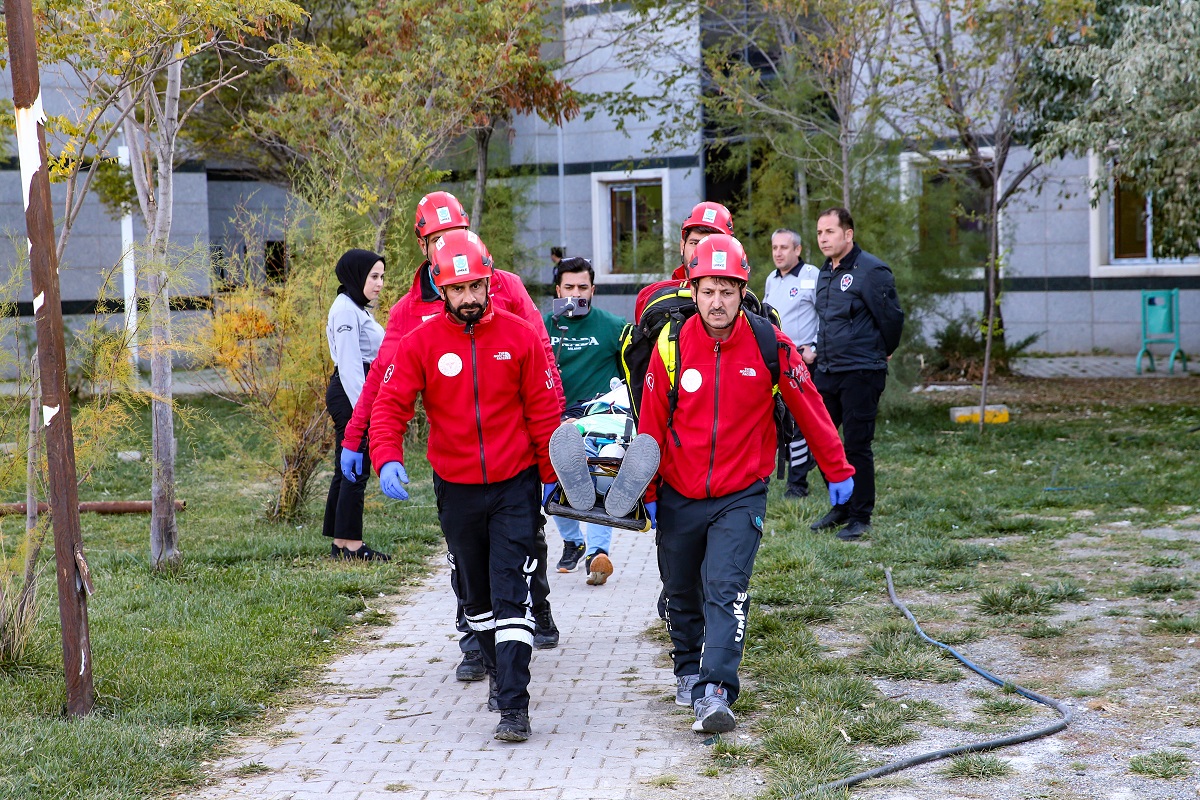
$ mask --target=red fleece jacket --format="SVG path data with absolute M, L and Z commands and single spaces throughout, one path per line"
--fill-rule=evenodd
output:
M 377 470 L 390 461 L 404 461 L 404 436 L 415 409 L 416 396 L 421 393 L 429 425 L 428 458 L 435 473 L 444 480 L 465 485 L 503 482 L 536 463 L 543 483 L 556 481 L 548 451 L 550 436 L 558 426 L 564 407 L 554 383 L 555 368 L 548 362 L 535 329 L 524 320 L 501 309 L 489 311 L 480 321 L 467 327 L 445 312 L 417 328 L 399 341 L 392 361 L 380 369 L 381 381 L 371 418 L 370 457 Z
M 382 367 L 392 362 L 399 341 L 423 322 L 444 313 L 443 299 L 424 300 L 421 281 L 425 279 L 428 262 L 424 262 L 416 272 L 410 290 L 391 309 L 384 337 L 375 362 Z M 527 321 L 539 332 L 547 359 L 554 364 L 553 350 L 539 312 L 517 274 L 495 269 L 490 284 L 490 308 L 507 310 Z M 382 379 L 382 370 L 371 369 L 367 374 L 363 388 L 351 419 L 347 426 L 342 446 L 359 452 L 370 419 L 374 401 Z M 563 398 L 560 376 L 555 371 L 555 388 L 561 402 Z
M 679 439 L 679 445 L 667 426 L 669 385 L 666 368 L 657 347 L 653 353 L 644 386 L 639 431 L 650 435 L 658 442 L 662 453 L 658 475 L 684 496 L 695 499 L 718 497 L 744 490 L 758 480 L 768 479 L 775 466 L 776 438 L 773 413 L 772 380 L 749 322 L 740 314 L 729 339 L 720 342 L 708 335 L 698 314 L 685 321 L 680 333 L 681 359 L 676 376 L 680 389 L 672 426 Z M 824 474 L 834 482 L 853 476 L 854 468 L 847 462 L 841 442 L 820 396 L 794 346 L 784 333 L 776 331 L 777 341 L 789 344 L 787 365 L 781 364 L 780 391 Z

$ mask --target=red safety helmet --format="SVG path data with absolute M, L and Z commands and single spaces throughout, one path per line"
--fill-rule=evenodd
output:
M 714 234 L 706 237 L 697 245 L 692 260 L 688 266 L 688 280 L 695 281 L 702 277 L 724 277 L 748 283 L 750 270 L 746 254 L 741 243 L 731 235 Z
M 439 288 L 454 284 L 470 282 L 483 278 L 490 278 L 493 273 L 493 262 L 485 245 L 474 232 L 466 230 L 451 230 L 441 237 L 431 250 L 431 270 L 435 285 Z
M 414 228 L 416 235 L 422 239 L 446 230 L 469 227 L 469 219 L 461 202 L 453 195 L 444 191 L 436 191 L 425 195 L 419 202 L 416 208 Z
M 732 215 L 728 209 L 720 203 L 709 201 L 704 201 L 696 205 L 681 226 L 681 238 L 687 239 L 688 229 L 699 227 L 710 228 L 720 233 L 732 235 L 734 231 Z

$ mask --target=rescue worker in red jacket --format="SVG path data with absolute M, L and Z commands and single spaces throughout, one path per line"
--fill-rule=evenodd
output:
M 485 666 L 494 679 L 489 706 L 502 713 L 494 736 L 502 741 L 523 742 L 530 736 L 528 683 L 534 626 L 529 582 L 540 558 L 533 538 L 540 519 L 541 499 L 556 478 L 548 454 L 549 440 L 564 410 L 553 380 L 554 366 L 546 359 L 537 331 L 523 319 L 493 305 L 488 294 L 493 265 L 483 244 L 472 231 L 451 231 L 434 246 L 432 276 L 445 295 L 444 311 L 400 340 L 390 365 L 385 366 L 371 421 L 370 457 L 379 467 L 381 489 L 391 498 L 405 500 L 404 437 L 420 393 L 429 423 L 428 458 L 433 471 L 440 525 L 456 566 L 464 611 L 481 644 Z
M 651 296 L 662 287 L 687 283 L 687 266 L 692 259 L 695 248 L 709 234 L 733 234 L 733 222 L 731 213 L 724 205 L 709 200 L 696 204 L 681 226 L 681 265 L 672 272 L 671 276 L 667 279 L 650 284 L 639 291 L 635 303 L 634 322 L 640 320 L 643 311 Z
M 429 251 L 448 231 L 469 229 L 469 219 L 460 201 L 451 192 L 435 191 L 424 196 L 416 206 L 414 229 L 420 249 L 427 259 L 416 270 L 411 289 L 391 309 L 377 359 L 381 365 L 390 363 L 399 340 L 426 320 L 443 313 L 443 300 L 431 277 Z M 382 372 L 368 373 L 344 436 L 340 458 L 341 472 L 351 482 L 363 472 L 363 455 L 367 449 L 367 430 L 373 405 L 382 377 Z M 495 269 L 490 283 L 492 304 L 526 319 L 540 330 L 547 356 L 553 364 L 553 352 L 536 305 L 530 297 L 518 275 Z M 533 583 L 535 618 L 535 645 L 540 649 L 557 647 L 560 634 L 552 616 L 545 563 L 548 557 L 539 555 L 539 568 Z M 461 681 L 479 681 L 486 677 L 478 644 L 462 613 L 460 604 L 457 621 L 463 658 L 456 668 L 456 678 Z M 457 597 L 457 573 L 452 570 L 450 582 Z M 538 527 L 539 547 L 545 548 L 544 532 Z M 561 383 L 556 372 L 555 381 L 561 399 Z
M 688 272 L 698 311 L 679 328 L 679 359 L 670 377 L 660 347 L 652 354 L 642 400 L 640 432 L 651 435 L 661 447 L 657 501 L 647 505 L 656 524 L 659 568 L 664 587 L 679 705 L 694 707 L 697 732 L 728 732 L 737 724 L 730 707 L 739 693 L 738 669 L 743 651 L 748 610 L 748 586 L 766 514 L 768 479 L 775 466 L 776 440 L 772 378 L 755 335 L 741 308 L 750 271 L 742 245 L 730 235 L 711 235 L 696 247 Z M 854 475 L 824 404 L 791 340 L 777 329 L 775 338 L 780 346 L 780 391 L 829 481 L 831 498 L 850 497 Z M 668 394 L 676 383 L 678 392 L 673 414 Z

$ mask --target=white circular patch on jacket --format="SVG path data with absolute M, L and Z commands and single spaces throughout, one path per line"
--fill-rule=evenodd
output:
M 702 378 L 700 372 L 692 367 L 683 372 L 680 382 L 681 389 L 690 393 L 694 392 L 700 388 L 702 382 Z
M 462 371 L 463 363 L 461 358 L 456 353 L 446 353 L 438 360 L 438 369 L 440 373 L 448 377 L 453 377 L 457 375 Z

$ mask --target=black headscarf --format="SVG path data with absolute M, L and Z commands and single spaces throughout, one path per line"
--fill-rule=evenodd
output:
M 364 293 L 365 282 L 375 263 L 385 261 L 384 257 L 373 252 L 360 249 L 352 249 L 343 254 L 336 265 L 335 272 L 340 284 L 338 290 L 339 294 L 345 294 L 361 307 L 366 307 L 369 302 Z

